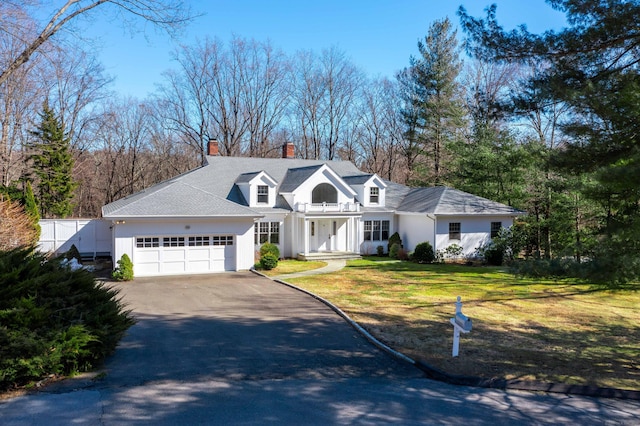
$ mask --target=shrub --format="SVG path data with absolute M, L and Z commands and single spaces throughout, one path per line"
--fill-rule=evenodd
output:
M 401 248 L 400 244 L 396 243 L 392 244 L 389 251 L 389 257 L 392 258 L 397 259 L 398 257 L 398 253 Z
M 484 248 L 483 255 L 485 262 L 490 265 L 497 266 L 502 266 L 504 259 L 505 251 L 503 247 L 499 245 L 495 244 L 490 244 Z
M 409 260 L 410 256 L 408 251 L 401 247 L 400 247 L 397 252 L 397 259 L 402 260 L 404 261 Z
M 277 266 L 278 262 L 278 258 L 273 255 L 273 254 L 268 253 L 264 255 L 263 255 L 260 260 L 260 267 L 265 270 L 271 270 L 275 268 Z
M 79 262 L 80 262 L 81 258 L 80 254 L 76 246 L 72 245 L 68 251 L 64 253 L 62 257 L 65 259 L 70 260 L 74 258 Z
M 0 194 L 0 250 L 9 250 L 23 246 L 36 244 L 38 240 L 39 231 L 37 231 L 32 219 L 18 202 L 13 202 L 6 198 Z
M 133 267 L 133 263 L 129 257 L 125 252 L 117 263 L 117 268 L 112 272 L 112 277 L 118 281 L 129 281 L 133 280 L 134 276 Z
M 275 260 L 280 259 L 280 255 L 279 248 L 275 244 L 269 243 L 267 242 L 262 245 L 260 249 L 260 258 L 264 257 L 266 254 L 270 254 L 274 256 L 277 259 Z
M 413 260 L 419 263 L 430 263 L 435 260 L 435 256 L 433 248 L 430 243 L 428 241 L 417 244 L 414 251 Z
M 451 244 L 445 248 L 444 252 L 447 257 L 451 257 L 455 259 L 456 259 L 461 256 L 464 250 L 463 247 L 457 244 Z
M 402 241 L 400 237 L 398 232 L 396 232 L 390 236 L 388 240 L 388 252 L 390 252 L 392 247 L 394 244 L 398 244 L 399 247 L 402 247 Z
M 378 245 L 376 248 L 377 254 L 379 256 L 383 256 L 384 254 L 384 247 L 382 245 Z
M 44 378 L 52 374 L 68 375 L 80 371 L 87 371 L 99 364 L 115 349 L 117 343 L 133 320 L 129 312 L 124 310 L 115 290 L 106 288 L 85 270 L 71 270 L 54 261 L 48 262 L 43 254 L 37 253 L 31 248 L 20 248 L 0 253 L 0 389 L 4 390 Z

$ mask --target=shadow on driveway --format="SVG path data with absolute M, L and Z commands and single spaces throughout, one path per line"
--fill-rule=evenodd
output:
M 107 376 L 104 383 L 115 386 L 159 380 L 191 380 L 232 379 L 237 380 L 376 377 L 415 378 L 424 376 L 417 368 L 396 359 L 373 346 L 327 306 L 303 293 L 250 273 L 235 273 L 200 276 L 148 278 L 113 285 L 121 290 L 121 296 L 138 321 L 128 332 L 115 353 L 106 363 Z

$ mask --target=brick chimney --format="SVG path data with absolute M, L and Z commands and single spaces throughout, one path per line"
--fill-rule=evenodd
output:
M 219 151 L 218 142 L 216 139 L 210 139 L 208 143 L 207 155 L 210 156 L 215 156 L 219 155 Z
M 293 143 L 289 142 L 288 142 L 283 145 L 282 150 L 282 158 L 290 159 L 295 158 L 295 147 Z

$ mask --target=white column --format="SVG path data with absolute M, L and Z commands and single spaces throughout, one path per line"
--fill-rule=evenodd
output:
M 304 232 L 303 236 L 304 246 L 304 256 L 308 255 L 309 251 L 309 220 L 306 218 L 304 218 Z

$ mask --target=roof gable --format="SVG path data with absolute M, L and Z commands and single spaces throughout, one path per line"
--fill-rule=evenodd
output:
M 350 185 L 374 185 L 380 188 L 386 188 L 387 186 L 384 180 L 380 178 L 377 174 L 364 174 L 360 175 L 350 176 L 343 177 L 343 180 Z
M 267 182 L 272 186 L 276 186 L 278 182 L 266 172 L 262 170 L 262 171 L 257 172 L 243 173 L 237 176 L 239 177 L 235 181 L 236 184 L 250 184 L 255 181 L 261 179 Z
M 306 167 L 293 169 L 289 169 L 286 174 L 282 184 L 279 189 L 279 192 L 284 194 L 293 192 L 301 186 L 322 174 L 339 185 L 341 191 L 348 194 L 353 197 L 356 193 L 341 177 L 326 164 L 323 164 Z

